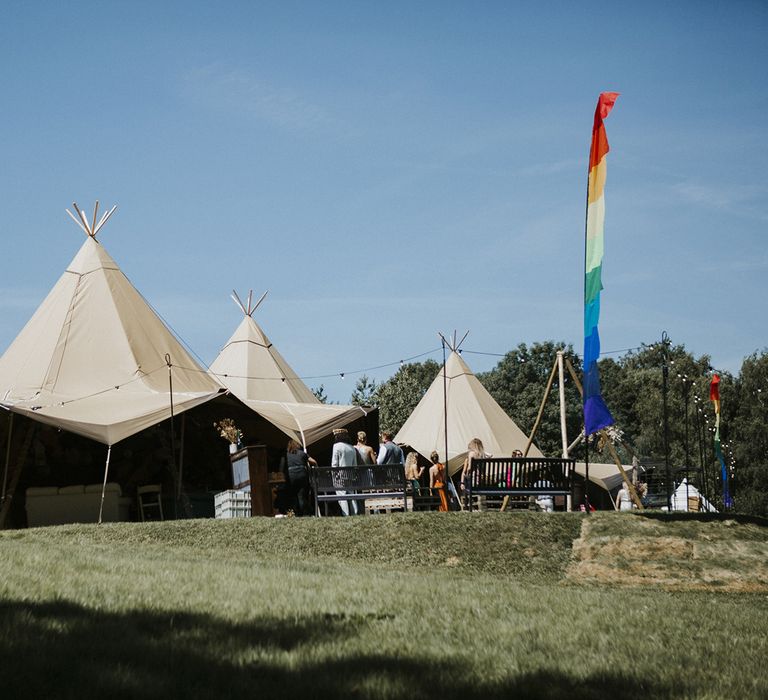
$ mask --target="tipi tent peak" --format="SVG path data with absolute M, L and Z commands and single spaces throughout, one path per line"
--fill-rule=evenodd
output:
M 97 219 L 99 206 L 99 201 L 96 199 L 92 220 L 89 221 L 83 210 L 79 208 L 76 202 L 73 202 L 73 207 L 77 213 L 77 217 L 68 209 L 65 210 L 77 225 L 90 237 L 95 239 L 101 229 L 117 208 L 117 204 L 107 211 L 97 223 Z
M 0 400 L 8 409 L 39 421 L 111 445 L 167 418 L 209 400 L 225 390 L 190 355 L 127 278 L 97 239 L 96 235 L 114 211 L 114 207 L 98 220 L 98 202 L 91 221 L 75 203 L 78 219 L 68 212 L 86 234 L 86 239 L 55 285 L 0 359 Z
M 344 426 L 367 414 L 366 410 L 358 406 L 328 405 L 322 403 L 289 365 L 253 318 L 253 313 L 263 300 L 266 294 L 253 306 L 250 292 L 245 305 L 234 291 L 233 298 L 244 314 L 238 327 L 209 367 L 209 372 L 228 388 L 229 392 L 285 433 L 306 446 L 328 435 L 333 428 Z
M 255 304 L 252 303 L 253 290 L 250 290 L 247 298 L 247 305 L 243 303 L 235 290 L 233 290 L 231 297 L 246 316 L 252 317 L 253 314 L 258 308 L 267 296 L 269 290 L 266 290 Z
M 474 438 L 479 438 L 489 454 L 497 456 L 510 456 L 515 449 L 524 450 L 529 442 L 528 438 L 498 404 L 473 373 L 457 351 L 452 350 L 445 363 L 420 401 L 394 438 L 395 442 L 408 445 L 426 458 L 434 450 L 444 457 L 447 448 L 448 471 L 452 474 L 460 469 L 468 450 L 467 445 Z M 528 457 L 544 457 L 535 444 L 530 444 Z M 460 342 L 452 345 L 458 347 Z
M 437 332 L 443 344 L 448 347 L 451 352 L 461 353 L 460 349 L 462 344 L 469 334 L 469 330 L 465 332 L 465 333 L 461 340 L 457 342 L 457 332 L 458 331 L 454 330 L 452 340 L 450 336 L 447 339 L 441 332 Z

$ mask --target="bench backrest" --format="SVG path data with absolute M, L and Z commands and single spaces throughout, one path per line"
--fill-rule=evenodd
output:
M 490 491 L 537 493 L 570 493 L 573 473 L 575 468 L 575 460 L 558 458 L 537 458 L 509 457 L 507 458 L 491 458 L 473 459 L 471 464 L 470 483 L 465 485 L 473 492 Z
M 312 467 L 311 472 L 311 478 L 317 494 L 334 492 L 338 489 L 351 491 L 360 490 L 390 491 L 404 493 L 406 489 L 406 482 L 403 464 L 385 464 L 381 465 L 366 465 L 343 467 Z

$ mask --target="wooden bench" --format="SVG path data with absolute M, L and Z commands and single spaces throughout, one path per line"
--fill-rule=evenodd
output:
M 361 509 L 366 508 L 366 501 L 380 499 L 388 500 L 402 499 L 402 509 L 407 511 L 408 499 L 404 468 L 404 464 L 386 464 L 382 465 L 367 465 L 344 467 L 310 467 L 310 481 L 316 498 L 316 514 L 320 516 L 320 505 L 325 503 L 325 514 L 327 515 L 327 504 L 333 502 L 356 501 Z M 342 490 L 346 493 L 337 493 Z
M 440 489 L 427 487 L 419 485 L 418 489 L 412 489 L 411 493 L 412 505 L 412 510 L 416 512 L 423 511 L 438 511 L 441 502 L 439 493 Z
M 469 511 L 473 510 L 476 500 L 482 502 L 494 500 L 508 496 L 516 501 L 518 507 L 527 501 L 526 497 L 549 497 L 553 498 L 567 496 L 572 493 L 575 460 L 558 458 L 493 458 L 473 459 L 470 466 L 469 483 L 465 483 L 465 490 Z

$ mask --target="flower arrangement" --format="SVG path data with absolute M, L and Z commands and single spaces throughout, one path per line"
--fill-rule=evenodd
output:
M 598 441 L 598 449 L 602 452 L 606 447 L 609 441 L 614 446 L 622 444 L 624 432 L 615 425 L 611 425 L 606 428 L 599 434 Z
M 222 438 L 226 439 L 229 443 L 237 445 L 242 441 L 243 433 L 236 426 L 233 419 L 229 418 L 224 418 L 218 422 L 214 422 L 214 427 Z

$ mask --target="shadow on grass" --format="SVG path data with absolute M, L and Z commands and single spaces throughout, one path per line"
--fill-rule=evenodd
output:
M 333 615 L 311 617 L 297 622 L 268 618 L 235 625 L 207 615 L 139 612 L 103 613 L 65 602 L 45 603 L 8 602 L 0 604 L 0 693 L 3 698 L 111 698 L 273 698 L 464 698 L 468 699 L 537 698 L 671 698 L 685 695 L 685 687 L 672 688 L 607 671 L 577 679 L 561 672 L 544 670 L 493 683 L 470 680 L 482 676 L 482 668 L 464 668 L 456 661 L 407 659 L 389 654 L 345 654 L 334 646 L 334 640 L 354 638 L 363 626 L 376 623 L 376 617 Z

